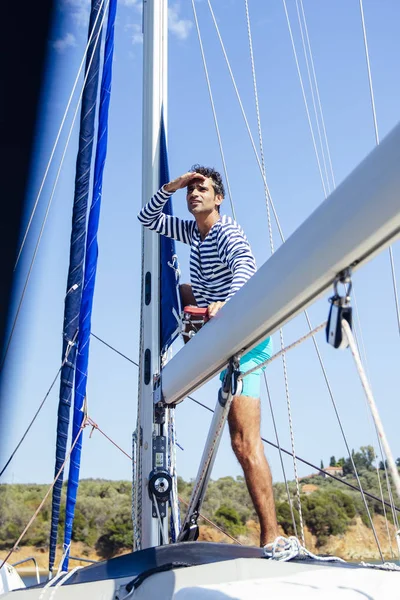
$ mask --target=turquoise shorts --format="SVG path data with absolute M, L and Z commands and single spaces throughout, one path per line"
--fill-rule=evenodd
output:
M 255 367 L 268 359 L 272 356 L 273 348 L 272 338 L 268 337 L 246 354 L 240 359 L 240 369 L 243 373 Z M 260 378 L 262 373 L 266 367 L 264 366 L 249 375 L 242 380 L 243 386 L 241 395 L 249 396 L 256 398 L 260 398 L 260 392 L 261 382 Z M 222 381 L 226 372 L 226 369 L 220 373 L 220 380 Z

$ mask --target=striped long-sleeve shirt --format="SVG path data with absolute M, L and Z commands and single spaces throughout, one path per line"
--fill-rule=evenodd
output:
M 190 277 L 193 293 L 198 305 L 203 308 L 216 301 L 228 301 L 256 271 L 256 264 L 248 241 L 241 227 L 229 217 L 223 215 L 212 227 L 203 241 L 195 220 L 185 220 L 163 213 L 163 207 L 171 195 L 161 188 L 142 209 L 137 217 L 144 226 L 161 234 L 187 244 L 191 246 L 190 259 Z

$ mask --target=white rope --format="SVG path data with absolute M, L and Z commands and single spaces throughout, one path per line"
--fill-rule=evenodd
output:
M 339 562 L 346 563 L 344 559 L 334 556 L 326 556 L 322 557 L 314 554 L 305 548 L 295 536 L 291 536 L 287 538 L 283 536 L 279 536 L 272 542 L 263 547 L 264 555 L 267 559 L 285 562 L 292 560 L 295 558 L 302 558 L 300 559 L 309 558 L 321 562 Z
M 52 203 L 59 178 L 72 133 L 72 132 L 78 112 L 85 85 L 90 72 L 90 68 L 92 63 L 97 45 L 101 36 L 103 24 L 106 16 L 106 12 L 109 0 L 105 0 L 107 5 L 104 10 L 102 19 L 98 34 L 94 45 L 93 52 L 90 59 L 85 77 L 71 125 L 59 166 L 48 203 L 39 234 L 34 250 L 18 305 L 9 336 L 0 365 L 0 370 L 1 370 L 6 359 L 11 342 L 22 305 L 35 261 L 50 209 Z
M 52 162 L 65 121 L 73 98 L 86 57 L 90 44 L 96 28 L 96 25 L 102 10 L 102 6 L 105 0 L 101 0 L 101 1 L 92 30 L 88 39 L 86 47 L 73 85 L 72 90 L 65 109 L 63 117 L 49 158 L 33 208 L 24 235 L 18 254 L 14 268 L 15 271 L 25 244 L 36 210 L 50 167 Z
M 359 352 L 361 344 L 367 376 L 368 376 L 368 371 L 367 356 L 358 308 L 357 303 L 355 286 L 353 281 L 352 288 L 352 300 L 354 305 L 356 318 L 358 325 L 360 343 L 358 341 L 358 336 L 355 336 Z M 392 556 L 394 557 L 386 509 L 383 493 L 379 470 L 377 465 L 375 465 L 384 516 L 387 535 Z M 392 494 L 389 492 L 390 484 L 387 474 L 387 469 L 378 432 L 376 426 L 374 428 L 383 463 L 391 508 L 393 518 L 393 522 L 396 523 L 396 517 Z M 371 439 L 375 438 L 374 437 L 372 420 L 370 412 L 368 408 L 368 404 L 365 400 L 365 405 L 370 431 Z M 378 456 L 374 448 L 375 455 Z
M 139 550 L 141 546 L 141 536 L 140 531 L 138 525 L 138 480 L 137 476 L 138 462 L 138 449 L 137 430 L 135 430 L 132 436 L 132 506 L 131 513 L 132 511 L 133 534 L 133 551 Z
M 172 540 L 176 541 L 179 534 L 181 524 L 180 521 L 179 500 L 178 495 L 176 459 L 175 419 L 175 409 L 168 409 L 168 441 L 169 451 L 168 455 L 169 463 L 169 469 L 172 480 L 172 487 L 170 497 L 170 502 L 173 530 L 174 536 L 171 535 Z
M 286 356 L 282 351 L 282 363 L 289 424 L 293 461 L 293 465 L 296 484 L 296 489 L 301 535 L 304 545 L 304 530 L 297 468 L 293 426 L 287 369 Z M 250 18 L 247 0 L 245 0 L 246 18 L 250 53 L 253 83 L 256 111 L 260 150 L 261 164 L 264 182 L 266 182 L 266 177 L 261 120 L 259 108 L 257 84 L 251 30 Z M 270 214 L 269 191 L 266 185 L 264 185 L 265 198 L 266 202 L 270 247 L 271 255 L 274 254 L 274 245 L 271 218 Z M 281 350 L 283 351 L 284 343 L 283 329 L 279 328 Z M 294 528 L 297 535 L 293 511 L 292 512 Z M 288 498 L 289 506 L 291 504 L 290 494 Z M 271 402 L 269 408 L 273 411 Z M 283 460 L 281 460 L 283 469 Z
M 322 329 L 326 326 L 326 321 L 315 328 L 291 344 L 283 348 L 271 357 L 258 365 L 239 375 L 238 379 L 241 380 L 243 379 L 252 373 L 266 366 L 275 360 L 284 353 L 288 352 L 289 350 L 293 349 L 309 338 L 313 336 Z
M 260 172 L 269 200 L 281 238 L 283 238 L 283 235 L 275 208 L 267 183 L 265 175 L 251 131 L 243 105 L 236 83 L 224 45 L 219 29 L 211 4 L 210 0 L 208 0 L 208 4 L 213 21 L 217 33 L 227 66 L 237 98 L 251 143 Z
M 362 562 L 361 561 L 360 566 L 381 570 L 388 571 L 400 571 L 400 566 L 394 563 L 388 562 L 381 563 L 379 564 Z
M 162 519 L 161 518 L 157 501 L 156 497 L 154 493 L 152 493 L 153 504 L 154 504 L 157 516 L 160 532 L 160 537 L 161 543 L 162 545 L 166 543 L 164 540 L 164 535 Z
M 80 566 L 81 565 L 75 567 L 68 572 L 66 573 L 64 577 L 59 579 L 56 585 L 51 586 L 51 593 L 48 600 L 52 600 L 53 598 L 56 594 L 58 589 L 66 583 L 72 576 L 73 574 L 84 567 Z M 60 573 L 64 573 L 66 572 L 62 572 Z
M 314 64 L 313 55 L 310 42 L 308 31 L 307 23 L 302 0 L 300 0 L 300 3 L 306 36 L 309 55 L 312 69 L 315 88 L 319 108 L 319 112 L 324 135 L 325 145 L 329 162 L 330 167 L 330 171 L 333 184 L 334 189 L 336 185 L 333 169 L 330 151 L 326 130 L 324 117 L 320 98 L 319 89 Z
M 282 562 L 287 562 L 294 559 L 312 559 L 321 562 L 337 562 L 346 563 L 345 559 L 335 556 L 318 556 L 306 549 L 294 535 L 287 538 L 283 536 L 279 536 L 272 542 L 266 545 L 263 549 L 265 558 Z M 400 571 L 400 567 L 394 563 L 386 562 L 379 564 L 361 562 L 359 566 L 389 571 Z
M 293 504 L 286 475 L 286 471 L 284 466 L 282 448 L 281 449 L 276 423 L 274 411 L 273 409 L 271 396 L 265 371 L 264 371 L 263 375 L 268 397 L 271 415 L 277 446 L 278 446 L 279 454 L 281 465 L 289 507 L 291 515 L 293 527 L 294 534 L 297 538 L 298 535 L 296 522 L 293 508 Z
M 255 102 L 259 140 L 261 167 L 263 175 L 267 214 L 269 235 L 271 254 L 274 252 L 274 245 L 270 209 L 270 196 L 268 188 L 266 185 L 266 173 L 262 132 L 259 105 L 257 83 L 254 59 L 250 18 L 248 6 L 248 0 L 245 0 L 246 17 L 251 65 L 253 82 L 253 86 Z
M 291 26 L 286 4 L 286 0 L 283 0 L 283 2 L 288 28 L 290 37 L 296 65 L 297 70 L 300 82 L 301 89 L 306 111 L 308 121 L 309 125 L 314 149 L 321 180 L 325 198 L 327 196 L 327 192 L 325 184 L 322 170 L 319 157 L 315 138 L 306 96 L 305 92 L 298 59 Z
M 359 476 L 352 457 L 346 435 L 342 424 L 333 393 L 322 358 L 316 339 L 313 337 L 313 342 L 325 381 L 339 426 L 350 460 L 352 464 L 365 507 L 377 545 L 379 551 L 383 562 L 383 557 L 370 512 L 364 494 Z M 236 83 L 233 74 L 218 27 L 214 14 L 211 7 L 210 0 L 208 2 L 218 36 L 237 97 L 239 103 L 249 136 L 265 187 L 268 191 L 269 198 L 278 229 L 282 242 L 286 241 L 285 240 L 276 210 L 269 191 L 265 176 L 251 132 Z M 307 311 L 303 311 L 310 331 L 313 329 Z
M 236 221 L 235 211 L 231 191 L 222 144 L 216 112 L 214 103 L 208 71 L 207 65 L 204 52 L 200 30 L 194 0 L 192 0 L 192 6 L 195 23 L 200 47 L 202 58 L 207 84 L 213 115 L 218 141 L 227 187 L 232 213 L 233 219 Z
M 44 599 L 47 594 L 47 589 L 48 589 L 53 586 L 56 581 L 57 581 L 65 575 L 66 575 L 66 572 L 60 571 L 62 572 L 57 572 L 56 576 L 53 578 L 49 579 L 43 587 L 38 600 L 44 600 Z
M 375 403 L 369 383 L 362 365 L 359 353 L 350 327 L 346 321 L 342 320 L 342 327 L 348 340 L 351 352 L 354 358 L 355 362 L 361 382 L 363 388 L 375 423 L 377 428 L 388 463 L 398 497 L 400 498 L 400 477 L 387 440 L 377 407 Z

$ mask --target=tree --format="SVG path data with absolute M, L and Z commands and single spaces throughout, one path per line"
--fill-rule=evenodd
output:
M 104 526 L 105 533 L 97 540 L 95 547 L 97 551 L 102 557 L 107 558 L 112 556 L 120 549 L 133 547 L 132 521 L 129 512 L 125 514 L 117 514 L 106 522 Z
M 373 470 L 373 463 L 375 459 L 375 452 L 373 446 L 362 446 L 359 453 L 352 450 L 352 458 L 357 472 L 365 470 L 369 471 Z M 349 456 L 344 462 L 343 467 L 343 473 L 346 475 L 354 472 L 352 461 Z
M 335 456 L 331 456 L 330 461 L 330 462 L 329 466 L 331 467 L 335 467 L 337 463 L 336 462 Z
M 322 458 L 321 461 L 320 467 L 323 471 L 324 467 L 324 464 Z
M 287 501 L 283 501 L 276 504 L 276 511 L 278 524 L 282 527 L 283 530 L 286 535 L 295 535 L 295 532 L 293 524 L 292 516 L 289 504 Z M 292 505 L 293 513 L 296 525 L 298 532 L 300 529 L 300 523 L 298 510 Z
M 351 520 L 355 514 L 355 508 L 352 498 L 339 490 L 322 492 L 318 491 L 304 498 L 303 505 L 304 519 L 310 531 L 318 537 L 317 546 L 322 546 L 330 535 L 337 535 L 345 532 Z
M 233 508 L 226 505 L 221 505 L 219 509 L 215 513 L 214 519 L 218 525 L 233 536 L 237 536 L 241 534 L 245 533 L 245 528 L 242 523 L 240 517 L 239 513 Z

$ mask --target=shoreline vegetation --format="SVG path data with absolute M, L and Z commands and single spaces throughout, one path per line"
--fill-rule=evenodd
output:
M 306 548 L 315 553 L 335 555 L 350 561 L 379 561 L 379 553 L 360 493 L 324 475 L 312 473 L 300 480 L 301 505 L 305 531 Z M 97 561 L 128 553 L 132 549 L 131 482 L 88 479 L 80 482 L 72 536 L 71 555 Z M 244 545 L 259 545 L 259 525 L 243 477 L 224 477 L 210 483 L 201 513 Z M 34 484 L 0 484 L 0 558 L 5 558 L 41 501 L 49 486 Z M 10 559 L 11 564 L 30 556 L 35 556 L 42 575 L 48 572 L 48 546 L 51 512 L 50 497 Z M 352 455 L 363 489 L 380 498 L 380 484 L 387 502 L 388 495 L 384 465 L 374 466 L 375 455 L 372 447 L 366 445 Z M 398 560 L 393 512 L 390 507 L 384 507 L 381 501 L 367 498 L 368 506 L 385 559 L 391 561 Z M 274 490 L 278 521 L 282 535 L 295 535 L 285 484 L 275 482 Z M 356 481 L 351 460 L 331 458 L 327 471 L 354 485 Z M 199 519 L 201 541 L 235 543 L 221 532 Z M 299 539 L 300 525 L 295 482 L 291 480 L 288 484 Z M 193 484 L 178 477 L 178 494 L 185 502 L 189 500 Z M 64 482 L 59 527 L 59 541 L 62 541 L 64 522 L 66 486 Z M 20 573 L 31 574 L 36 571 L 32 562 L 17 568 Z M 71 561 L 69 566 L 87 566 L 87 562 Z M 57 549 L 56 567 L 61 559 L 62 549 L 62 545 Z M 186 508 L 181 502 L 181 513 Z

